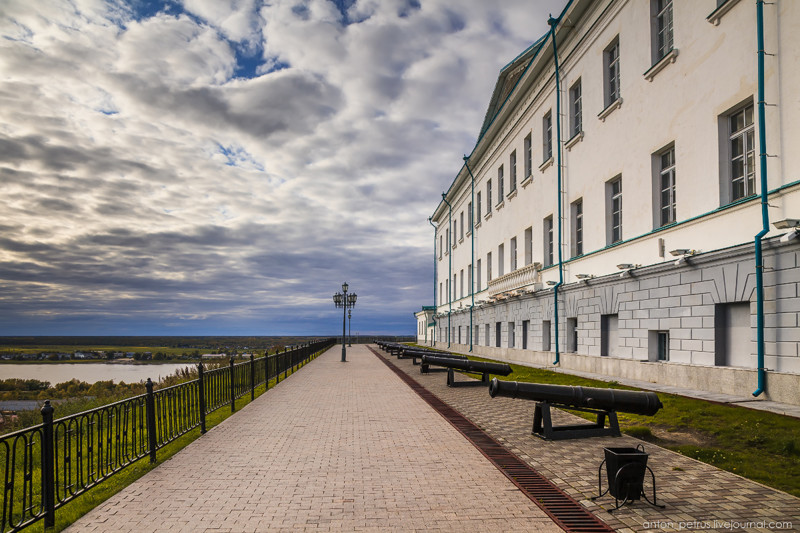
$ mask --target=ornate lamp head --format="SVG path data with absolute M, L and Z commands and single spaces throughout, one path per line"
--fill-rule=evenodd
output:
M 346 281 L 342 286 L 343 292 L 345 292 L 346 293 L 349 287 L 349 286 Z

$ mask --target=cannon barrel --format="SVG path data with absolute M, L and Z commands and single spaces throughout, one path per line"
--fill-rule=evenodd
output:
M 593 408 L 609 411 L 615 411 L 652 416 L 663 406 L 655 392 L 645 391 L 630 391 L 626 390 L 597 388 L 503 381 L 494 378 L 490 384 L 489 392 L 492 398 L 497 396 L 526 399 L 543 402 L 555 403 L 569 406 Z
M 469 372 L 482 373 L 488 373 L 506 376 L 512 372 L 509 365 L 502 363 L 495 363 L 475 361 L 467 359 L 455 359 L 444 357 L 426 355 L 422 357 L 423 364 L 443 366 Z
M 466 356 L 458 354 L 454 354 L 446 352 L 437 352 L 422 350 L 405 350 L 404 356 L 410 356 L 421 357 L 426 356 L 441 357 L 450 359 L 467 360 Z

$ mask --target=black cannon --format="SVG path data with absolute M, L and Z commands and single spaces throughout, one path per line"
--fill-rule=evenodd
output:
M 489 392 L 492 398 L 497 396 L 526 399 L 536 401 L 532 433 L 548 440 L 555 440 L 599 436 L 621 436 L 616 411 L 651 416 L 664 406 L 654 392 L 596 388 L 502 381 L 495 379 L 490 383 Z M 573 410 L 597 414 L 596 424 L 569 425 L 553 427 L 550 410 L 550 406 L 558 406 Z M 606 417 L 609 421 L 609 427 L 605 428 Z
M 447 352 L 443 352 L 414 348 L 410 348 L 403 351 L 401 358 L 412 358 L 412 364 L 417 365 L 419 364 L 418 360 L 425 356 L 435 356 L 461 360 L 467 360 L 467 357 L 459 354 L 455 354 Z
M 475 384 L 481 384 L 485 385 L 489 383 L 489 375 L 492 374 L 506 376 L 513 372 L 509 365 L 502 363 L 497 363 L 474 361 L 467 359 L 456 359 L 449 357 L 445 357 L 425 355 L 422 358 L 421 372 L 426 373 L 429 365 L 441 366 L 447 368 L 447 385 L 451 387 L 457 386 L 454 370 L 459 370 L 467 372 L 481 374 L 481 382 L 465 382 L 457 383 L 460 385 Z

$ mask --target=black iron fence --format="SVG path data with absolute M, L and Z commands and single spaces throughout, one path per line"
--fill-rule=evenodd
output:
M 54 420 L 54 409 L 48 400 L 42 410 L 42 424 L 17 431 L 0 437 L 0 473 L 3 477 L 0 533 L 18 531 L 42 519 L 47 527 L 55 524 L 55 510 L 138 460 L 148 456 L 153 463 L 157 461 L 157 450 L 199 426 L 201 433 L 206 432 L 206 416 L 227 405 L 235 412 L 235 400 L 249 393 L 254 400 L 256 387 L 287 376 L 289 372 L 334 344 L 336 339 L 327 339 L 256 359 L 251 355 L 250 360 L 236 364 L 232 357 L 228 366 L 207 371 L 199 363 L 197 379 L 155 391 L 152 381 L 148 379 L 145 394 L 77 414 Z

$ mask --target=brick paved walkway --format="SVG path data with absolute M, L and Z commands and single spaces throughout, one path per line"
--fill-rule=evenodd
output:
M 597 469 L 602 460 L 604 447 L 633 447 L 643 442 L 627 436 L 558 441 L 544 441 L 531 434 L 534 402 L 504 398 L 491 398 L 486 387 L 447 387 L 444 373 L 420 374 L 419 366 L 413 366 L 410 359 L 399 360 L 376 349 L 421 384 L 484 430 L 611 526 L 624 533 L 644 531 L 701 531 L 706 532 L 755 531 L 800 531 L 800 499 L 649 443 L 644 444 L 658 484 L 658 501 L 668 506 L 663 510 L 638 502 L 610 514 L 606 511 L 614 506 L 614 499 L 608 496 L 594 502 L 588 498 L 597 495 Z M 562 411 L 554 410 L 554 424 L 586 422 Z M 464 375 L 457 375 L 456 381 L 469 380 Z M 514 380 L 512 375 L 505 379 Z
M 548 517 L 363 345 L 348 349 L 348 363 L 339 362 L 341 349 L 335 347 L 218 426 L 172 458 L 83 517 L 66 531 L 73 533 L 95 531 L 145 532 L 152 531 L 377 531 L 561 531 Z

